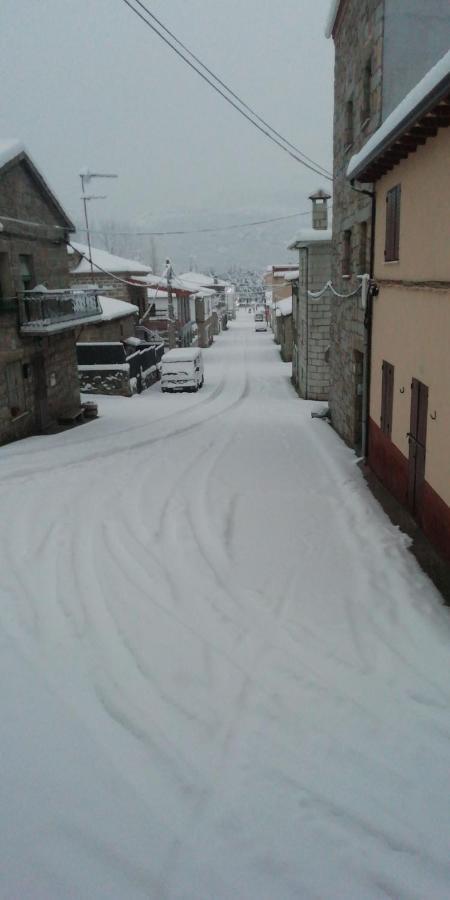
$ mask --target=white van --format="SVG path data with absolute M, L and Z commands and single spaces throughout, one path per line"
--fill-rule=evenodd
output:
M 170 350 L 162 356 L 160 364 L 161 370 L 161 389 L 163 392 L 184 391 L 196 391 L 203 386 L 204 380 L 203 358 L 201 351 L 197 348 L 190 347 Z
M 267 331 L 267 323 L 265 317 L 264 312 L 256 312 L 254 317 L 255 327 L 255 331 Z

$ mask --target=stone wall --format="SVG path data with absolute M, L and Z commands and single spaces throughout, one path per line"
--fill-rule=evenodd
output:
M 385 0 L 385 31 L 383 55 L 383 118 L 384 120 L 403 98 L 448 50 L 450 42 L 450 6 L 448 0 L 410 0 L 406 3 L 398 0 Z
M 82 327 L 77 333 L 77 343 L 106 341 L 104 342 L 114 342 L 123 341 L 135 335 L 135 327 L 137 320 L 137 315 L 123 316 L 114 320 L 89 324 Z
M 122 283 L 133 277 L 129 273 L 125 272 L 115 273 L 118 279 L 123 280 L 117 280 L 99 271 L 95 271 L 92 278 L 90 273 L 78 274 L 72 271 L 70 274 L 70 282 L 73 287 L 78 287 L 81 285 L 88 285 L 92 282 L 99 286 L 101 294 L 133 304 L 138 307 L 140 317 L 144 314 L 148 304 L 147 297 L 147 287 L 144 285 Z M 80 259 L 74 255 L 69 255 L 69 264 L 72 266 Z
M 24 289 L 20 267 L 20 255 L 28 255 L 32 286 L 43 283 L 50 289 L 63 289 L 69 286 L 68 256 L 65 241 L 67 223 L 40 182 L 32 176 L 25 161 L 10 163 L 0 170 L 0 213 L 11 218 L 4 221 L 4 229 L 0 235 L 0 279 L 1 287 L 0 314 L 0 444 L 21 438 L 41 430 L 43 417 L 46 426 L 80 405 L 80 399 L 75 349 L 75 330 L 69 330 L 48 337 L 21 335 L 19 322 L 17 294 Z M 16 386 L 13 400 L 11 393 L 12 378 Z
M 40 431 L 40 412 L 37 398 L 38 380 L 38 368 L 43 370 L 49 426 L 67 413 L 80 407 L 80 395 L 77 368 L 74 331 L 66 332 L 48 337 L 21 337 L 18 330 L 16 314 L 0 314 L 0 444 L 22 438 Z M 23 403 L 18 414 L 11 409 L 7 386 L 8 368 L 13 363 L 20 383 L 20 391 Z
M 369 270 L 369 257 L 371 222 L 371 199 L 354 191 L 345 176 L 350 157 L 359 150 L 381 122 L 383 38 L 384 32 L 384 0 L 347 0 L 339 19 L 335 42 L 334 139 L 333 253 L 332 278 L 334 285 L 340 293 L 351 293 L 358 285 L 357 275 Z M 358 298 L 343 300 L 333 297 L 331 321 L 330 382 L 329 402 L 333 426 L 350 446 L 354 446 L 360 433 L 360 359 L 358 355 L 363 352 L 364 331 L 363 312 Z M 343 271 L 345 253 L 346 232 L 350 250 L 348 274 Z M 349 133 L 350 110 L 354 134 Z M 366 110 L 368 95 L 370 96 L 370 111 Z M 367 68 L 370 63 L 370 78 Z
M 329 290 L 320 298 L 307 297 L 307 290 L 318 293 L 331 278 L 331 245 L 329 241 L 310 243 L 299 250 L 300 260 L 299 297 L 296 305 L 295 322 L 293 372 L 293 381 L 300 397 L 316 400 L 327 400 L 329 392 L 329 353 L 332 298 Z M 306 253 L 308 253 L 308 264 L 306 268 Z M 308 276 L 308 285 L 305 283 Z

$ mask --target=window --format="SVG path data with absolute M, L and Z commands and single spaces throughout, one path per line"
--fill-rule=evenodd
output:
M 344 140 L 346 149 L 350 147 L 353 143 L 354 137 L 354 125 L 353 104 L 353 100 L 349 99 L 346 104 L 345 132 L 345 136 Z
M 35 282 L 32 256 L 28 255 L 19 255 L 19 259 L 20 275 L 22 283 L 22 290 L 26 291 L 30 290 L 35 286 Z
M 380 426 L 383 433 L 390 438 L 392 430 L 393 398 L 394 380 L 394 366 L 383 360 L 382 367 L 382 388 L 381 409 Z
M 20 362 L 7 364 L 5 369 L 8 404 L 13 419 L 25 411 L 25 403 L 24 388 L 22 372 L 22 367 Z
M 368 232 L 368 226 L 367 221 L 360 223 L 359 230 L 359 274 L 366 274 L 368 270 L 367 238 Z
M 364 69 L 363 76 L 363 91 L 361 113 L 361 123 L 364 124 L 371 117 L 371 92 L 372 70 L 372 61 L 369 59 Z
M 352 233 L 351 229 L 347 229 L 349 230 L 344 231 L 343 248 L 342 265 L 342 276 L 350 276 L 351 272 L 351 263 L 352 249 L 351 245 L 352 241 Z
M 384 256 L 386 262 L 399 260 L 400 215 L 401 185 L 397 185 L 387 192 L 386 199 L 386 221 L 385 252 Z

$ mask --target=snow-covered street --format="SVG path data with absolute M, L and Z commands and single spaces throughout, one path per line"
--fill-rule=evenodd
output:
M 132 399 L 99 397 L 100 419 L 60 435 L 32 438 L 0 448 L 1 778 L 0 897 L 9 900 L 310 900 L 381 898 L 443 900 L 450 895 L 450 616 L 433 586 L 407 550 L 408 539 L 392 525 L 369 492 L 353 455 L 327 424 L 309 416 L 316 405 L 298 400 L 271 333 L 255 333 L 253 317 L 243 311 L 205 354 L 205 386 L 198 394 L 162 395 L 158 385 Z

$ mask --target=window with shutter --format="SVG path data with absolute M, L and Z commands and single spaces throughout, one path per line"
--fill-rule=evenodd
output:
M 400 214 L 401 185 L 397 185 L 387 192 L 386 199 L 386 224 L 385 247 L 385 261 L 399 261 Z
M 381 413 L 380 424 L 381 430 L 386 436 L 391 437 L 392 429 L 393 403 L 394 377 L 394 366 L 387 361 L 383 361 L 382 366 L 382 392 Z

